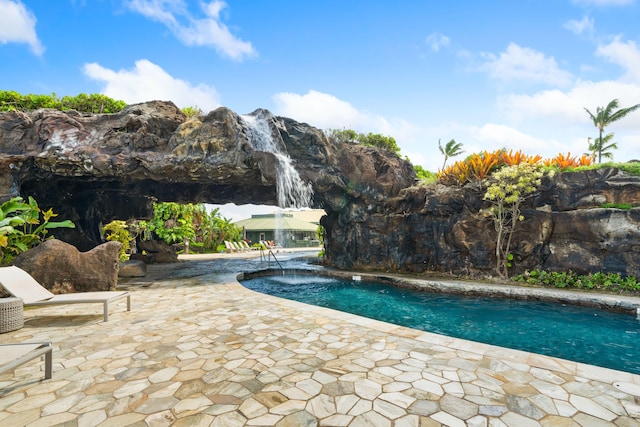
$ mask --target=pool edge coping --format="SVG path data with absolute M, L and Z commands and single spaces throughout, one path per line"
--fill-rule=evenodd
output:
M 480 355 L 495 358 L 499 360 L 504 359 L 517 363 L 525 363 L 532 367 L 568 374 L 587 380 L 599 381 L 611 384 L 622 382 L 640 385 L 640 375 L 624 371 L 527 351 L 509 348 L 415 329 L 330 308 L 317 306 L 297 301 L 257 292 L 243 286 L 239 281 L 246 276 L 256 277 L 270 275 L 276 270 L 272 269 L 237 274 L 232 284 L 236 285 L 249 292 L 276 299 L 286 305 L 311 311 L 316 311 L 326 316 L 328 312 L 335 318 L 365 327 L 370 327 L 402 337 Z M 328 276 L 343 278 L 350 274 L 369 279 L 394 278 L 393 275 L 385 275 L 339 271 L 337 275 L 324 274 Z M 303 271 L 309 274 L 327 273 L 327 270 L 311 270 L 289 269 L 297 271 Z M 524 288 L 546 291 L 548 289 L 532 288 Z M 640 308 L 640 298 L 630 297 L 638 300 L 637 303 Z M 502 285 L 486 284 L 493 287 Z M 421 279 L 410 279 L 415 282 Z M 432 280 L 428 281 L 435 283 L 441 283 Z

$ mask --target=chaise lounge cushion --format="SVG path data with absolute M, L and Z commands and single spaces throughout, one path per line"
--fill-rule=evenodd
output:
M 108 315 L 109 303 L 123 298 L 127 298 L 127 310 L 130 311 L 130 293 L 126 291 L 108 291 L 86 292 L 63 294 L 54 294 L 43 287 L 28 273 L 16 266 L 10 266 L 6 267 L 0 267 L 0 285 L 12 295 L 22 299 L 25 307 L 31 306 L 52 305 L 72 304 L 77 303 L 103 303 L 104 322 L 108 321 Z

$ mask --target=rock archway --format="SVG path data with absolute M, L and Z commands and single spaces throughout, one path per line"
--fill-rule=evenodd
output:
M 63 232 L 61 238 L 86 251 L 100 242 L 100 224 L 116 219 L 150 217 L 153 201 L 253 204 L 278 205 L 275 153 L 254 148 L 251 132 L 242 117 L 227 108 L 219 108 L 205 116 L 189 120 L 173 103 L 155 101 L 126 107 L 119 114 L 99 115 L 80 114 L 74 111 L 40 110 L 26 113 L 12 112 L 0 114 L 0 197 L 4 200 L 17 195 L 32 196 L 43 206 L 50 206 L 63 217 L 74 220 L 77 230 Z M 352 144 L 338 144 L 329 140 L 320 129 L 287 118 L 275 117 L 264 109 L 251 113 L 266 121 L 275 140 L 290 157 L 302 180 L 313 187 L 311 207 L 325 209 L 329 215 L 343 216 L 361 210 L 372 211 L 380 208 L 381 202 L 414 183 L 415 176 L 411 165 L 392 154 Z
M 130 106 L 114 115 L 89 115 L 51 110 L 0 113 L 0 201 L 17 195 L 34 196 L 43 207 L 49 207 L 77 224 L 78 229 L 58 237 L 85 251 L 100 243 L 99 225 L 115 219 L 150 217 L 153 201 L 254 204 L 277 205 L 277 155 L 252 144 L 252 134 L 242 117 L 227 108 L 219 108 L 203 117 L 188 119 L 173 103 L 156 101 Z M 411 164 L 388 152 L 354 144 L 331 142 L 318 128 L 283 117 L 275 117 L 263 109 L 251 114 L 262 117 L 277 144 L 289 155 L 303 182 L 311 184 L 314 193 L 310 207 L 324 209 L 326 213 L 321 222 L 326 230 L 325 251 L 328 264 L 342 268 L 391 270 L 417 272 L 432 271 L 471 276 L 494 274 L 495 247 L 492 224 L 477 213 L 483 206 L 482 189 L 475 184 L 462 187 L 414 186 L 415 175 Z M 538 196 L 529 200 L 522 211 L 527 219 L 513 244 L 514 274 L 533 268 L 584 273 L 601 271 L 640 276 L 640 178 L 613 168 L 562 174 L 545 182 Z M 607 203 L 632 205 L 632 209 L 610 208 Z

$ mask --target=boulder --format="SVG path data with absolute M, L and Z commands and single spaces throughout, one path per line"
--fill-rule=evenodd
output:
M 102 244 L 87 252 L 80 252 L 74 246 L 56 239 L 50 239 L 35 247 L 15 257 L 13 264 L 28 272 L 37 281 L 44 287 L 54 293 L 65 293 L 116 290 L 119 267 L 119 252 L 121 243 L 113 241 Z
M 118 277 L 144 277 L 147 273 L 147 269 L 146 265 L 143 261 L 139 260 L 129 260 L 120 263 Z
M 136 244 L 138 253 L 130 255 L 132 260 L 140 260 L 147 264 L 166 263 L 170 263 L 177 262 L 178 256 L 174 248 L 163 241 L 157 240 L 139 240 Z

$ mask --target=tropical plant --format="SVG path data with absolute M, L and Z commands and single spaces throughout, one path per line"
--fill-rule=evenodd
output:
M 202 115 L 204 111 L 197 106 L 189 106 L 181 109 L 182 112 L 189 118 Z
M 484 151 L 480 153 L 474 153 L 468 156 L 465 160 L 456 162 L 449 166 L 438 172 L 437 180 L 441 183 L 451 185 L 463 185 L 472 181 L 478 181 L 486 178 L 494 171 L 501 166 L 500 159 L 503 151 L 499 150 L 494 152 L 490 152 Z
M 441 144 L 440 138 L 438 144 L 440 152 L 444 155 L 444 160 L 443 164 L 442 169 L 444 169 L 449 158 L 457 156 L 464 152 L 462 149 L 463 144 L 455 141 L 455 139 L 451 139 L 444 147 Z
M 489 152 L 485 151 L 481 153 L 475 153 L 468 158 L 467 161 L 470 166 L 470 171 L 475 180 L 480 181 L 488 177 L 500 164 L 500 159 L 499 152 Z
M 559 153 L 556 157 L 547 159 L 543 162 L 545 166 L 550 166 L 555 167 L 561 170 L 564 170 L 581 166 L 586 166 L 590 165 L 593 161 L 592 157 L 587 155 L 583 155 L 579 158 L 572 156 L 570 152 L 565 155 L 564 153 Z
M 526 219 L 521 215 L 520 206 L 525 200 L 536 192 L 540 185 L 544 172 L 538 164 L 522 163 L 517 165 L 504 167 L 491 175 L 491 182 L 484 196 L 484 200 L 490 202 L 492 207 L 481 211 L 492 219 L 497 234 L 495 254 L 496 258 L 496 272 L 503 278 L 508 278 L 508 270 L 513 256 L 510 251 L 513 236 L 517 228 L 517 223 Z
M 500 163 L 506 166 L 511 166 L 516 165 L 522 163 L 529 163 L 534 164 L 539 163 L 543 158 L 539 155 L 528 155 L 520 150 L 513 152 L 513 149 L 506 153 L 506 150 L 501 150 Z
M 400 148 L 394 138 L 390 136 L 386 136 L 369 132 L 368 134 L 360 133 L 350 129 L 344 129 L 340 130 L 334 129 L 329 129 L 326 133 L 328 137 L 339 143 L 358 143 L 362 145 L 384 149 L 392 152 L 396 154 L 400 153 Z
M 218 208 L 208 212 L 203 204 L 181 204 L 173 202 L 154 203 L 154 217 L 148 222 L 139 221 L 136 226 L 139 233 L 152 233 L 168 244 L 181 243 L 188 243 L 191 248 L 199 248 L 203 251 L 215 251 L 225 240 L 236 241 L 242 239 L 242 230 L 229 219 L 221 216 Z
M 242 229 L 234 224 L 231 219 L 227 218 L 221 216 L 217 207 L 203 217 L 203 224 L 198 228 L 204 231 L 196 234 L 196 241 L 199 242 L 201 241 L 205 250 L 210 251 L 216 251 L 219 246 L 223 245 L 225 240 L 230 241 L 237 241 L 242 239 Z M 203 211 L 205 206 L 200 205 Z
M 614 133 L 610 133 L 603 137 L 601 143 L 599 138 L 592 139 L 589 136 L 588 141 L 588 152 L 582 155 L 590 157 L 595 161 L 600 153 L 600 156 L 608 159 L 613 160 L 613 153 L 610 151 L 618 148 L 618 147 L 616 142 L 611 142 L 614 136 Z
M 27 204 L 22 197 L 15 197 L 5 202 L 0 205 L 0 264 L 9 264 L 15 256 L 36 246 L 46 239 L 50 230 L 58 228 L 74 228 L 75 224 L 71 220 L 59 221 L 50 221 L 57 216 L 51 209 L 44 211 L 40 209 L 34 197 L 29 197 Z
M 120 261 L 126 261 L 128 258 L 128 254 L 131 249 L 131 243 L 133 239 L 128 229 L 127 222 L 120 220 L 114 220 L 104 226 L 103 229 L 107 241 L 116 241 L 121 243 L 119 255 Z
M 608 103 L 606 107 L 597 107 L 595 114 L 585 108 L 586 111 L 593 122 L 594 126 L 598 128 L 599 134 L 597 141 L 596 139 L 597 158 L 599 164 L 603 155 L 603 150 L 605 141 L 603 135 L 604 129 L 612 123 L 617 121 L 625 117 L 630 113 L 640 108 L 640 104 L 625 108 L 619 107 L 619 103 L 618 99 L 614 99 Z
M 448 166 L 443 170 L 439 171 L 437 175 L 437 181 L 442 184 L 449 185 L 456 185 L 461 186 L 465 184 L 471 180 L 472 176 L 470 167 L 469 163 L 464 161 L 460 161 Z
M 153 207 L 154 211 L 154 216 L 149 222 L 149 230 L 168 244 L 182 243 L 188 240 L 192 240 L 195 235 L 195 229 L 193 221 L 194 215 L 194 204 L 181 204 L 173 202 L 164 202 L 162 203 L 155 203 Z

